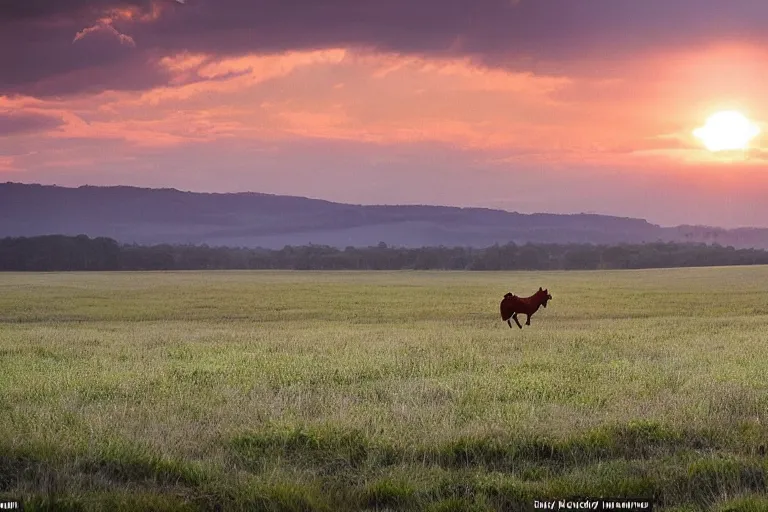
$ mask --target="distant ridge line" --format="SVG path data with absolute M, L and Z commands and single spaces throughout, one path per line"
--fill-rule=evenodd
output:
M 276 248 L 305 245 L 310 242 L 335 247 L 367 247 L 381 243 L 404 247 L 445 246 L 486 247 L 512 242 L 542 244 L 553 243 L 632 244 L 658 241 L 712 243 L 739 248 L 768 248 L 768 228 L 744 228 L 728 229 L 706 226 L 663 227 L 643 219 L 593 213 L 523 213 L 495 208 L 414 204 L 349 204 L 322 199 L 248 191 L 240 192 L 192 192 L 169 187 L 153 188 L 128 185 L 84 185 L 77 187 L 7 182 L 0 185 L 0 236 L 32 236 L 55 233 L 70 235 L 106 236 L 123 243 L 155 244 L 171 243 Z

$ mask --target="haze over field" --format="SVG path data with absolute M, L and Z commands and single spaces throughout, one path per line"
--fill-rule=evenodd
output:
M 768 160 L 764 124 L 768 116 L 768 98 L 762 92 L 768 76 L 767 3 L 761 0 L 647 0 L 594 0 L 583 3 L 563 0 L 334 1 L 158 0 L 3 1 L 0 14 L 0 181 L 67 185 L 129 185 L 209 192 L 248 191 L 314 197 L 351 204 L 426 204 L 499 208 L 517 212 L 594 213 L 641 218 L 660 225 L 768 226 Z

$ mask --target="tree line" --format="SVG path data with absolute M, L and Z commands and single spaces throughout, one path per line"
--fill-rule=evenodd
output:
M 49 235 L 33 237 L 11 237 L 0 239 L 0 271 L 94 271 L 242 269 L 341 270 L 399 270 L 403 269 L 426 270 L 583 270 L 745 265 L 768 264 L 768 251 L 755 249 L 738 249 L 716 245 L 681 243 L 654 243 L 610 246 L 581 244 L 517 244 L 495 245 L 487 248 L 445 247 L 399 248 L 382 243 L 372 247 L 348 247 L 344 249 L 318 245 L 288 246 L 278 250 L 228 247 L 210 247 L 206 245 L 152 245 L 120 244 L 113 239 L 102 237 Z

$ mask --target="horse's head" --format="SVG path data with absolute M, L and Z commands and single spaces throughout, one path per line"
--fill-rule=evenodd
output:
M 543 289 L 540 287 L 537 293 L 539 297 L 540 302 L 543 307 L 546 308 L 547 306 L 548 301 L 552 299 L 552 295 L 550 294 L 549 293 L 547 289 Z

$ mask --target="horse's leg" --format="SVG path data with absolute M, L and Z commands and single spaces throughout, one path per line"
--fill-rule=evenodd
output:
M 527 314 L 527 316 L 526 325 L 530 326 L 530 323 L 531 315 Z
M 516 313 L 512 315 L 512 320 L 513 318 L 515 322 L 521 330 L 523 328 L 519 321 L 517 317 L 517 313 Z
M 508 318 L 507 322 L 510 328 L 512 328 L 512 325 L 510 320 Z

